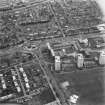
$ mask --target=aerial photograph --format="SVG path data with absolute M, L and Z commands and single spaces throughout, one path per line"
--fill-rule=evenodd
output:
M 0 0 L 0 105 L 105 105 L 105 0 Z

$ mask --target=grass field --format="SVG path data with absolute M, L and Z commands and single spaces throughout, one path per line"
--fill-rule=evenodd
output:
M 74 94 L 77 93 L 80 97 L 79 101 L 77 105 L 105 105 L 105 100 L 104 102 L 105 98 L 105 91 L 104 86 L 105 88 L 105 83 L 104 79 L 105 71 L 104 71 L 100 69 L 96 70 L 88 71 L 84 72 L 80 72 L 76 73 L 77 72 L 72 73 L 62 74 L 63 75 L 58 74 L 57 77 L 58 81 L 62 82 L 65 81 L 69 81 L 69 83 L 73 86 L 69 86 L 74 89 L 73 90 L 75 91 L 72 92 L 71 89 L 69 88 L 68 92 L 69 91 L 71 91 L 71 93 L 74 93 Z M 72 85 L 71 83 L 72 81 Z

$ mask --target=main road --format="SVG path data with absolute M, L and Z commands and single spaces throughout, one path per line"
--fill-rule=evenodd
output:
M 69 103 L 68 103 L 64 94 L 58 84 L 49 70 L 46 64 L 45 65 L 45 61 L 44 63 L 42 59 L 41 61 L 37 54 L 35 54 L 35 56 L 38 61 L 41 68 L 42 69 L 44 74 L 51 89 L 56 99 L 59 100 L 60 99 L 59 103 L 57 104 L 62 105 L 69 105 Z M 58 93 L 60 97 L 58 99 L 58 97 L 56 93 L 57 92 Z M 55 93 L 55 91 L 56 91 L 56 92 Z

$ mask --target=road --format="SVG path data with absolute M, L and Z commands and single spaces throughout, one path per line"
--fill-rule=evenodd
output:
M 55 21 L 57 21 L 58 26 L 63 36 L 64 38 L 65 36 L 65 35 L 60 25 L 60 23 L 55 14 L 52 7 L 51 8 L 51 3 L 49 1 L 48 4 L 50 10 L 53 14 L 55 19 Z M 54 0 L 54 1 L 55 1 L 56 0 Z
M 55 89 L 57 91 L 60 96 L 61 105 L 69 105 L 66 99 L 64 94 L 58 85 L 56 81 L 51 73 L 47 67 L 47 65 L 41 60 L 40 59 L 37 55 L 35 55 L 37 60 L 38 60 L 39 64 L 45 75 L 51 89 L 56 99 L 58 99 L 58 97 L 56 95 Z
M 21 77 L 19 73 L 19 71 L 16 65 L 15 67 L 16 71 L 21 85 L 24 95 L 25 96 L 27 96 L 25 89 L 23 85 Z

